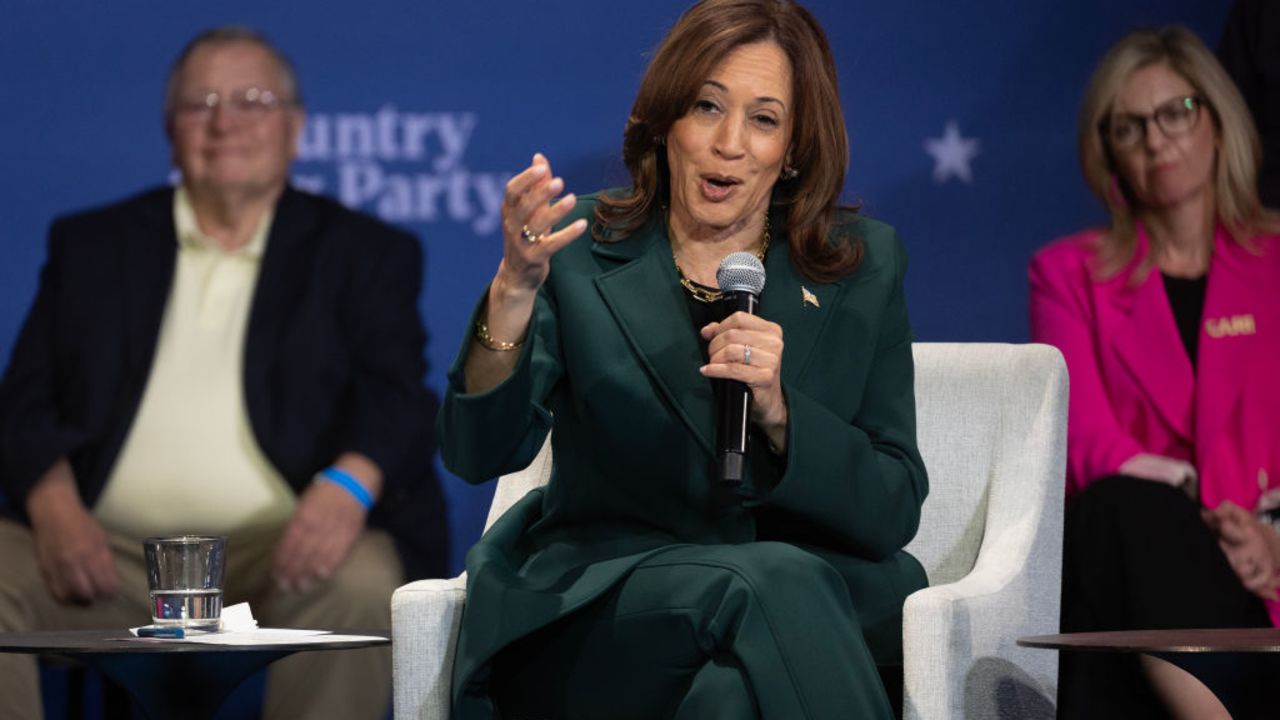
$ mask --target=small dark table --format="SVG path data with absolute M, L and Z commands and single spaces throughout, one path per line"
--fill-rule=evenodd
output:
M 1206 664 L 1188 661 L 1192 659 L 1210 660 L 1196 656 L 1247 653 L 1258 653 L 1257 660 L 1276 670 L 1276 677 L 1280 677 L 1280 628 L 1234 628 L 1230 629 L 1177 629 L 1072 633 L 1025 637 L 1017 640 L 1017 644 L 1025 647 L 1085 652 L 1117 652 L 1149 654 L 1173 663 L 1193 674 L 1215 693 L 1234 717 L 1238 709 L 1231 706 L 1231 694 L 1223 692 L 1215 681 L 1222 674 L 1196 672 Z
M 283 642 L 267 645 L 220 645 L 168 640 L 136 641 L 127 630 L 83 630 L 0 633 L 0 652 L 21 653 L 70 658 L 99 670 L 126 689 L 148 717 L 157 720 L 196 718 L 212 718 L 231 691 L 245 679 L 266 665 L 295 652 L 352 649 L 390 644 L 388 631 L 342 630 L 334 634 L 373 636 L 366 640 L 339 642 Z

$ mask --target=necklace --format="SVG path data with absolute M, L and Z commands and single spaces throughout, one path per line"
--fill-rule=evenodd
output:
M 706 304 L 717 302 L 723 298 L 723 291 L 698 284 L 688 279 L 683 272 L 675 258 L 674 249 L 672 250 L 673 262 L 681 285 L 691 296 L 694 300 Z M 754 254 L 762 263 L 767 251 L 771 237 L 769 218 L 766 214 L 763 232 L 760 245 Z

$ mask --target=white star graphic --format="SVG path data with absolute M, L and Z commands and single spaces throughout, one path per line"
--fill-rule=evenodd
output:
M 927 138 L 923 144 L 925 151 L 934 158 L 933 180 L 940 185 L 954 176 L 966 183 L 972 183 L 972 174 L 970 164 L 974 157 L 979 154 L 980 142 L 974 138 L 962 138 L 955 120 L 948 120 L 942 138 Z

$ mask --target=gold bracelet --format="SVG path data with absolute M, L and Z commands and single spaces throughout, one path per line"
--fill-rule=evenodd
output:
M 477 321 L 475 327 L 475 339 L 485 348 L 491 351 L 504 352 L 516 350 L 520 348 L 524 343 L 524 339 L 514 342 L 500 341 L 493 338 L 489 333 L 487 326 L 481 321 Z

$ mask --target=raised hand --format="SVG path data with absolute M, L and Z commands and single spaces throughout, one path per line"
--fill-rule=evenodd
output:
M 546 279 L 551 255 L 581 235 L 588 225 L 582 219 L 555 232 L 549 231 L 576 206 L 576 196 L 570 193 L 551 203 L 564 189 L 564 180 L 554 177 L 547 159 L 539 153 L 534 155 L 531 165 L 508 181 L 502 210 L 503 224 L 503 256 L 495 280 L 512 290 L 536 291 Z
M 576 206 L 576 197 L 571 193 L 551 202 L 565 189 L 563 180 L 553 175 L 550 165 L 542 154 L 535 154 L 530 166 L 508 182 L 502 208 L 503 224 L 503 256 L 489 289 L 484 317 L 485 337 L 472 343 L 465 364 L 467 393 L 478 393 L 493 388 L 509 376 L 516 363 L 518 353 L 514 352 L 523 342 L 527 334 L 537 293 L 549 274 L 551 256 L 582 235 L 589 225 L 585 219 L 580 219 L 556 231 L 550 230 Z

